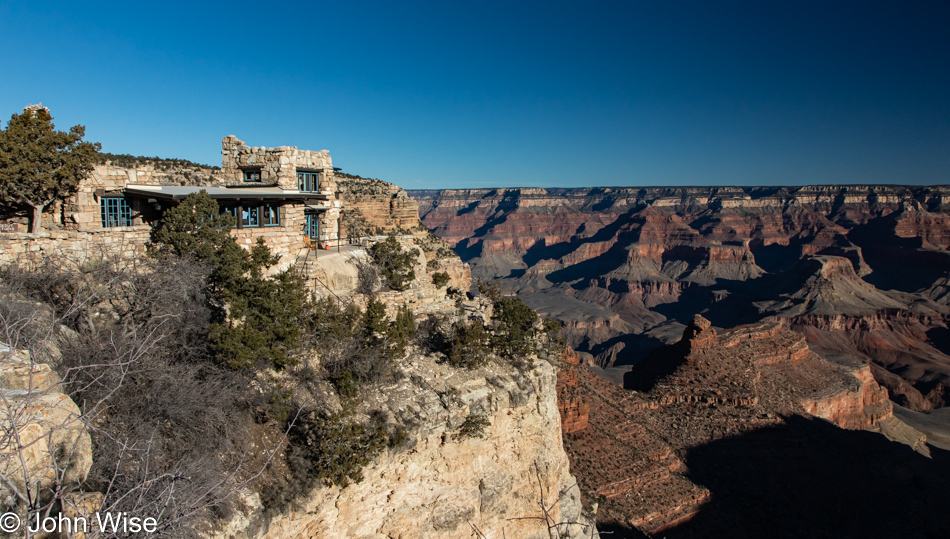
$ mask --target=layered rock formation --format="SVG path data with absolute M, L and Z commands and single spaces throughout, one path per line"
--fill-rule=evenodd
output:
M 357 209 L 371 229 L 368 233 L 389 233 L 400 232 L 419 226 L 418 204 L 404 190 L 393 184 L 376 179 L 364 178 L 339 172 L 336 177 L 340 197 L 346 201 L 347 207 Z
M 600 528 L 617 532 L 621 537 L 633 537 L 638 532 L 665 537 L 713 537 L 812 536 L 843 528 L 847 537 L 874 530 L 877 493 L 853 488 L 858 483 L 878 488 L 879 475 L 869 479 L 864 467 L 895 455 L 908 472 L 894 482 L 915 495 L 922 480 L 928 494 L 939 494 L 921 507 L 898 507 L 895 512 L 918 519 L 904 525 L 915 532 L 944 530 L 948 524 L 924 515 L 947 497 L 938 490 L 939 481 L 926 475 L 948 464 L 943 452 L 932 456 L 924 435 L 895 418 L 886 392 L 872 378 L 867 365 L 825 359 L 808 348 L 803 336 L 789 330 L 779 318 L 719 333 L 704 319 L 696 316 L 677 343 L 660 349 L 625 375 L 625 384 L 641 391 L 626 391 L 585 370 L 578 371 L 572 392 L 590 401 L 589 427 L 564 434 L 573 469 L 587 498 L 599 501 L 598 520 Z M 779 467 L 779 474 L 801 476 L 782 492 L 773 492 L 774 484 L 756 475 L 744 475 L 739 468 L 750 463 Z M 855 513 L 835 516 L 840 490 L 851 492 L 848 506 L 857 506 Z M 851 482 L 824 491 L 825 473 Z M 839 446 L 855 451 L 847 456 L 834 454 Z M 816 488 L 801 489 L 804 478 L 815 482 Z M 840 518 L 835 527 L 826 529 L 828 518 Z M 845 467 L 841 459 L 854 459 Z M 775 473 L 763 468 L 756 473 Z
M 900 395 L 901 403 L 920 410 L 946 404 L 950 365 L 948 326 L 950 187 L 855 186 L 520 189 L 412 191 L 424 223 L 444 239 L 471 265 L 476 278 L 497 278 L 537 310 L 564 323 L 569 344 L 604 367 L 634 364 L 662 344 L 674 342 L 694 313 L 701 312 L 716 326 L 729 327 L 773 316 L 786 317 L 820 350 L 874 363 L 873 375 Z
M 555 395 L 556 371 L 547 361 L 537 361 L 534 368 L 525 372 L 497 363 L 481 370 L 460 370 L 426 357 L 414 357 L 400 365 L 400 380 L 366 397 L 360 409 L 383 411 L 394 423 L 411 426 L 406 446 L 389 450 L 364 471 L 364 481 L 345 487 L 319 488 L 304 499 L 300 508 L 264 521 L 259 514 L 222 532 L 219 537 L 292 537 L 469 538 L 476 530 L 488 537 L 549 538 L 549 526 L 557 537 L 586 538 L 598 536 L 581 511 L 580 495 L 562 445 L 560 423 Z M 472 416 L 486 418 L 489 424 L 481 434 L 466 435 L 461 426 Z M 550 518 L 545 520 L 540 504 L 550 511 Z
M 568 347 L 565 351 L 563 358 L 565 365 L 557 374 L 557 403 L 561 418 L 561 429 L 566 434 L 581 431 L 587 428 L 589 423 L 590 408 L 579 389 L 580 363 L 579 355 Z

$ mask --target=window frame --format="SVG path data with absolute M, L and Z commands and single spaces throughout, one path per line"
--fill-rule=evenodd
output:
M 100 207 L 101 211 L 100 215 L 102 228 L 111 228 L 133 226 L 131 207 L 128 202 L 124 197 L 116 197 L 100 197 Z
M 264 204 L 260 205 L 259 220 L 261 227 L 271 227 L 280 226 L 280 205 L 271 203 L 269 204 Z M 269 222 L 271 221 L 268 214 L 272 215 L 273 219 L 273 222 Z
M 296 173 L 297 175 L 297 181 L 298 191 L 302 192 L 315 193 L 319 192 L 320 184 L 319 171 L 298 170 Z M 305 187 L 310 187 L 309 189 Z
M 242 206 L 241 211 L 241 228 L 256 228 L 260 227 L 260 221 L 259 206 L 254 205 L 252 206 Z
M 267 203 L 251 204 L 245 205 L 241 203 L 219 204 L 219 214 L 228 214 L 235 217 L 235 224 L 232 228 L 238 229 L 251 228 L 255 228 L 276 227 L 280 226 L 280 204 L 276 203 Z M 264 218 L 272 211 L 273 222 L 268 218 Z
M 319 240 L 321 228 L 320 215 L 313 213 L 305 213 L 303 227 L 305 236 L 315 241 Z
M 262 183 L 262 169 L 258 168 L 249 168 L 247 169 L 243 169 L 243 181 L 247 183 Z M 256 178 L 250 177 L 248 176 L 252 176 L 256 174 Z

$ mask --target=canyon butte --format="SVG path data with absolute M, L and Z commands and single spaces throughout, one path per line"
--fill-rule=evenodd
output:
M 560 321 L 570 347 L 558 386 L 565 445 L 586 501 L 598 503 L 598 528 L 621 537 L 907 536 L 940 537 L 950 533 L 950 524 L 942 517 L 950 497 L 942 483 L 950 471 L 950 354 L 950 187 L 852 186 L 517 189 L 411 191 L 424 223 L 471 265 L 474 278 L 497 280 L 542 314 Z

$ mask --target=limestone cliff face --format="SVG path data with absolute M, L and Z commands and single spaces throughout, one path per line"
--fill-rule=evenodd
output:
M 556 393 L 558 357 L 536 359 L 531 369 L 519 370 L 501 359 L 475 370 L 456 368 L 415 351 L 396 363 L 396 381 L 360 391 L 357 415 L 383 414 L 389 423 L 407 428 L 409 442 L 384 452 L 362 472 L 363 481 L 343 487 L 326 486 L 301 497 L 297 508 L 266 518 L 255 496 L 247 499 L 248 511 L 231 522 L 216 538 L 235 538 L 469 538 L 477 531 L 485 536 L 539 539 L 551 537 L 598 538 L 591 519 L 582 513 L 581 498 L 561 440 L 561 420 Z M 376 294 L 393 316 L 400 307 L 407 306 L 416 314 L 431 313 L 488 317 L 488 301 L 483 298 L 467 299 L 463 291 L 471 287 L 471 271 L 444 242 L 426 230 L 415 227 L 411 234 L 396 236 L 403 249 L 416 252 L 414 267 L 416 277 L 405 291 L 382 290 Z M 353 292 L 358 278 L 353 258 L 367 258 L 364 248 L 317 254 L 304 268 L 324 290 L 359 304 L 367 298 Z M 465 425 L 478 418 L 486 422 L 485 430 L 467 435 Z M 439 271 L 449 275 L 449 286 L 435 286 L 432 276 Z
M 451 251 L 445 248 L 443 242 L 429 233 L 416 229 L 412 235 L 397 236 L 397 240 L 403 249 L 409 252 L 416 251 L 413 266 L 415 277 L 405 291 L 385 290 L 378 292 L 378 299 L 386 305 L 392 317 L 401 306 L 407 306 L 415 313 L 453 312 L 457 307 L 456 299 L 472 285 L 470 268 Z M 357 263 L 369 263 L 370 257 L 365 247 L 348 246 L 345 250 L 308 253 L 297 258 L 297 267 L 306 277 L 316 296 L 350 297 L 357 287 L 358 281 Z M 433 281 L 433 274 L 439 272 L 449 275 L 448 283 L 438 287 Z M 364 240 L 366 245 L 381 237 Z M 355 298 L 358 303 L 366 298 Z
M 258 520 L 245 521 L 243 529 L 233 525 L 218 537 L 307 538 L 470 538 L 475 527 L 488 537 L 549 538 L 548 526 L 538 505 L 542 502 L 550 509 L 550 523 L 586 522 L 581 510 L 580 494 L 562 446 L 560 420 L 555 396 L 556 370 L 545 361 L 537 361 L 534 369 L 524 372 L 496 364 L 480 371 L 458 371 L 427 358 L 416 356 L 403 365 L 405 379 L 366 396 L 363 408 L 381 410 L 402 424 L 414 424 L 408 445 L 387 452 L 363 472 L 364 481 L 344 487 L 325 487 L 313 492 L 298 510 L 278 515 L 267 522 Z M 592 525 L 564 524 L 555 526 L 558 537 L 597 537 Z M 472 415 L 486 417 L 490 423 L 481 435 L 466 437 L 458 429 Z
M 26 493 L 43 498 L 61 482 L 71 486 L 86 479 L 92 462 L 92 449 L 90 437 L 80 418 L 80 409 L 69 397 L 59 391 L 60 378 L 48 365 L 31 361 L 29 352 L 22 350 L 11 350 L 5 343 L 0 343 L 0 391 L 3 395 L 0 411 L 0 422 L 4 427 L 3 445 L 0 449 L 0 471 L 4 479 L 0 482 L 0 498 L 7 504 L 25 508 L 26 502 L 19 497 Z
M 406 191 L 395 185 L 384 181 L 343 174 L 337 174 L 337 189 L 348 208 L 357 208 L 371 227 L 384 233 L 391 233 L 416 227 L 419 223 L 418 205 L 414 199 L 410 198 Z
M 775 316 L 788 318 L 815 348 L 877 365 L 872 374 L 899 395 L 899 403 L 920 411 L 950 404 L 950 347 L 945 336 L 950 323 L 947 287 L 950 277 L 950 186 L 885 186 L 849 185 L 788 187 L 646 187 L 413 191 L 424 223 L 444 239 L 471 265 L 474 276 L 497 278 L 539 312 L 564 322 L 569 343 L 604 367 L 635 364 L 657 347 L 676 341 L 691 313 L 703 312 L 718 327 L 731 327 Z

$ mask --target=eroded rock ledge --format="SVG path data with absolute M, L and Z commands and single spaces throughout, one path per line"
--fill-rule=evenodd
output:
M 582 514 L 580 495 L 562 445 L 560 421 L 555 395 L 556 371 L 547 361 L 539 360 L 525 372 L 497 362 L 475 372 L 437 363 L 433 357 L 414 356 L 398 367 L 402 370 L 401 380 L 366 393 L 360 411 L 382 410 L 395 423 L 411 426 L 408 442 L 402 447 L 384 452 L 376 463 L 363 470 L 364 481 L 344 488 L 328 487 L 315 490 L 298 508 L 266 521 L 252 518 L 231 526 L 217 537 L 263 537 L 267 538 L 304 537 L 337 538 L 363 537 L 394 538 L 472 538 L 475 525 L 484 535 L 542 539 L 549 537 L 547 524 L 541 518 L 539 504 L 543 498 L 554 523 L 571 522 L 557 527 L 559 537 L 598 537 L 593 528 Z M 472 416 L 482 416 L 490 422 L 481 436 L 463 436 L 459 428 Z
M 763 459 L 781 466 L 799 467 L 798 459 L 813 460 L 811 436 L 847 437 L 843 430 L 881 432 L 880 443 L 900 442 L 907 452 L 922 458 L 929 455 L 925 436 L 895 418 L 886 390 L 875 382 L 866 364 L 834 363 L 810 350 L 804 336 L 789 330 L 782 319 L 771 319 L 719 333 L 697 314 L 678 343 L 659 350 L 625 376 L 625 385 L 638 391 L 623 390 L 583 369 L 574 369 L 571 379 L 562 378 L 560 390 L 587 402 L 589 412 L 588 427 L 564 434 L 566 446 L 585 495 L 601 502 L 597 524 L 603 528 L 631 526 L 644 533 L 676 536 L 692 519 L 717 503 L 716 482 L 706 481 L 706 452 L 722 443 L 754 460 Z M 734 477 L 736 484 L 757 479 Z

